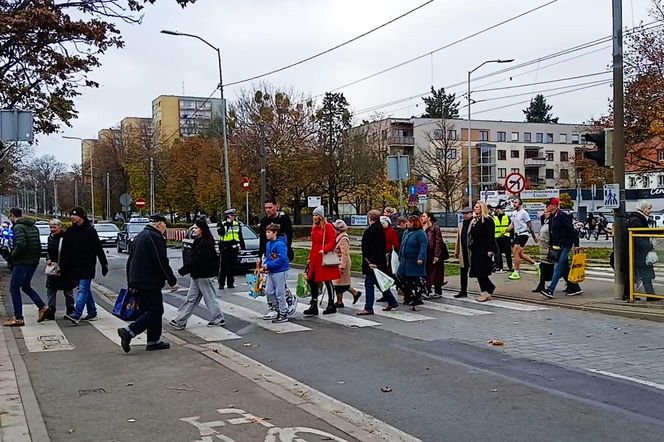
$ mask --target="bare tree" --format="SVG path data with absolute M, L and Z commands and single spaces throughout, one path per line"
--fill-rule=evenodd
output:
M 456 135 L 456 131 L 453 124 L 446 120 L 439 120 L 435 129 L 426 133 L 427 146 L 416 146 L 415 164 L 413 168 L 414 174 L 420 176 L 432 186 L 431 197 L 443 206 L 446 212 L 454 212 L 461 208 L 464 200 L 463 190 L 465 186 L 465 177 L 461 151 L 461 144 Z

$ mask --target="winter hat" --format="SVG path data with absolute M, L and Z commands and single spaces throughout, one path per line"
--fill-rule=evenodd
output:
M 343 232 L 347 231 L 347 225 L 343 220 L 339 219 L 334 222 L 334 226 L 338 231 Z
M 391 221 L 389 217 L 385 216 L 381 216 L 380 219 L 380 221 L 384 228 L 385 228 L 391 225 Z
M 77 207 L 79 206 L 73 208 L 70 214 L 72 216 L 76 216 L 80 217 L 84 219 L 87 219 L 87 215 L 85 210 L 81 207 Z
M 317 215 L 321 217 L 323 217 L 325 216 L 324 212 L 324 208 L 323 206 L 319 206 L 315 208 L 313 212 L 313 215 Z

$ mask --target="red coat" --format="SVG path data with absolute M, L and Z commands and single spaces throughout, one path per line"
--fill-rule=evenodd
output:
M 394 249 L 397 253 L 400 249 L 400 244 L 399 237 L 395 229 L 389 226 L 384 229 L 385 233 L 386 241 L 386 253 L 390 252 Z
M 325 222 L 324 229 L 315 224 L 312 228 L 311 235 L 312 245 L 309 257 L 308 279 L 314 278 L 314 282 L 322 282 L 340 279 L 340 271 L 338 266 L 322 266 L 322 254 L 319 253 L 321 249 L 326 252 L 334 251 L 336 244 L 336 231 L 334 227 L 331 223 Z M 325 244 L 323 244 L 323 236 L 325 240 Z

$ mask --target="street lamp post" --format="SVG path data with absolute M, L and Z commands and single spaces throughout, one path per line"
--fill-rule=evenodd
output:
M 91 215 L 94 223 L 95 216 L 94 195 L 94 190 L 93 167 L 93 150 L 94 144 L 90 144 L 90 178 L 91 200 Z M 69 136 L 64 136 L 61 138 L 68 139 L 80 140 L 81 142 L 85 140 L 79 137 Z
M 211 44 L 201 37 L 197 35 L 167 30 L 162 30 L 161 33 L 174 36 L 183 36 L 197 39 L 204 43 L 211 48 L 216 51 L 218 60 L 219 80 L 219 86 L 222 109 L 222 123 L 223 145 L 224 168 L 225 180 L 227 208 L 231 208 L 230 175 L 229 169 L 226 118 L 226 102 L 224 98 L 222 68 L 220 49 Z
M 471 88 L 470 90 L 471 82 L 471 74 L 483 66 L 490 63 L 509 63 L 514 61 L 514 59 L 503 60 L 501 59 L 497 59 L 493 60 L 489 60 L 485 61 L 475 68 L 469 71 L 468 70 L 467 85 L 467 92 L 468 124 L 467 142 L 468 168 L 468 203 L 469 207 L 473 207 L 472 196 L 472 172 L 471 149 Z

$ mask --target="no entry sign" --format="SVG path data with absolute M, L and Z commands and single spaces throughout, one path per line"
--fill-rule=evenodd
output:
M 145 207 L 146 205 L 146 201 L 142 198 L 137 198 L 134 203 L 137 209 L 141 209 Z
M 506 177 L 504 186 L 506 191 L 514 195 L 518 195 L 525 189 L 525 185 L 526 181 L 524 176 L 519 173 L 511 173 Z

